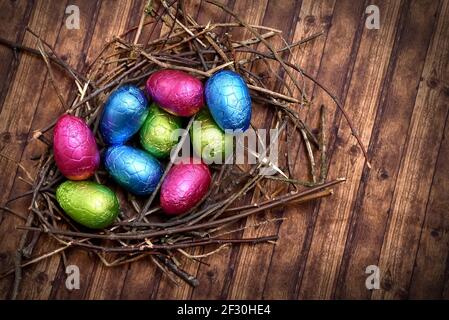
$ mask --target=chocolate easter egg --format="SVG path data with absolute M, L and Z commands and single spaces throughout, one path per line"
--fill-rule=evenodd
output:
M 205 85 L 205 99 L 213 118 L 221 129 L 238 130 L 246 131 L 250 125 L 251 115 L 251 100 L 248 88 L 245 82 L 241 76 L 233 71 L 224 70 L 216 73 L 209 78 Z
M 119 203 L 115 193 L 105 186 L 91 181 L 66 181 L 57 187 L 56 194 L 56 199 L 61 207 L 72 219 L 80 224 L 93 229 L 100 229 L 105 228 L 112 224 L 117 217 L 119 210 Z
M 178 143 L 177 135 L 174 135 L 177 129 L 181 128 L 181 119 L 173 115 L 168 113 L 153 103 L 150 107 L 149 113 L 140 131 L 140 141 L 144 149 L 157 158 L 163 158 L 169 156 L 171 149 Z
M 111 94 L 105 103 L 103 112 L 100 121 L 100 131 L 104 141 L 110 145 L 117 145 L 122 144 L 129 140 L 140 128 L 144 122 L 148 114 L 148 101 L 143 91 L 137 87 L 130 85 L 125 85 L 120 87 Z
M 222 165 L 228 156 L 232 154 L 233 146 L 233 136 L 224 132 L 216 123 L 211 116 L 207 108 L 203 108 L 196 116 L 190 131 L 190 135 L 193 149 L 199 158 L 200 156 L 204 162 L 208 164 L 214 163 Z
M 160 70 L 152 74 L 148 79 L 146 83 L 146 88 L 148 93 L 151 97 L 161 108 L 174 115 L 185 117 L 191 116 L 200 110 L 204 103 L 203 96 L 203 86 L 200 80 L 182 71 L 166 69 L 167 70 Z
M 152 192 L 157 185 L 163 173 L 162 168 L 158 160 L 146 152 L 145 151 L 128 146 L 123 145 L 121 146 L 112 146 L 107 149 L 104 156 L 104 163 L 105 167 L 114 180 L 123 187 L 130 192 L 137 195 L 146 195 Z
M 191 159 L 173 165 L 166 176 L 161 186 L 160 197 L 160 206 L 166 214 L 173 215 L 181 214 L 186 212 L 193 208 L 206 194 L 210 186 L 211 180 L 211 175 L 207 166 L 203 163 L 196 163 Z
M 86 179 L 92 175 L 98 167 L 100 162 L 100 157 L 94 135 L 82 119 L 71 115 L 63 115 L 58 120 L 54 129 L 53 144 L 54 158 L 57 166 L 63 175 L 72 180 L 81 180 Z

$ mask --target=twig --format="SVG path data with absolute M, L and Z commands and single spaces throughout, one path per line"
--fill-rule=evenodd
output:
M 27 217 L 14 210 L 10 208 L 5 206 L 1 206 L 0 209 L 1 210 L 3 210 L 12 214 L 15 216 L 20 218 L 24 220 L 27 220 Z
M 175 274 L 186 282 L 193 287 L 197 287 L 199 285 L 199 281 L 194 277 L 178 267 L 175 263 L 165 256 L 161 255 L 157 255 L 156 257 L 163 263 L 165 264 L 167 268 Z
M 67 249 L 71 246 L 70 242 L 69 244 L 41 255 L 27 262 L 20 265 L 21 268 L 34 264 L 48 258 L 57 254 Z M 12 269 L 1 275 L 0 274 L 0 279 L 5 277 L 13 273 L 15 269 Z
M 316 183 L 317 179 L 316 178 L 315 166 L 315 162 L 313 153 L 308 137 L 306 133 L 303 129 L 300 129 L 302 136 L 306 146 L 307 154 L 309 159 L 310 169 L 311 174 L 313 183 Z
M 156 187 L 150 197 L 145 204 L 142 209 L 137 220 L 137 221 L 141 221 L 150 207 L 155 197 L 161 186 L 164 179 L 168 173 L 177 157 L 188 135 L 190 128 L 192 125 L 195 118 L 195 116 L 192 116 L 187 126 L 183 132 L 183 133 L 180 140 L 177 145 L 173 153 L 173 154 L 175 158 L 171 157 L 169 162 L 166 167 L 164 172 Z
M 147 14 L 144 9 L 141 15 L 140 21 L 138 26 L 136 34 L 134 40 L 134 42 L 135 46 L 138 42 L 142 31 L 143 25 L 144 27 L 145 18 L 147 15 Z M 152 4 L 152 0 L 148 0 L 146 6 L 147 7 L 151 7 Z
M 17 166 L 21 168 L 26 175 L 27 177 L 30 181 L 34 181 L 34 179 L 26 168 L 20 162 L 16 161 L 8 156 L 4 155 L 0 153 L 0 157 L 4 158 L 10 161 L 15 163 Z
M 351 130 L 351 134 L 355 137 L 359 146 L 361 149 L 365 159 L 368 168 L 371 168 L 371 164 L 370 164 L 367 152 L 355 128 L 352 123 L 351 119 L 336 96 L 325 86 L 311 75 L 299 67 L 289 62 L 284 62 L 287 66 L 301 73 L 306 77 L 312 81 L 326 93 L 334 102 L 342 113 L 347 123 Z M 252 51 L 256 54 L 264 56 L 265 58 L 274 59 L 276 58 L 273 55 Z M 211 1 L 207 0 L 205 1 Z
M 320 112 L 320 143 L 321 159 L 320 172 L 320 182 L 324 182 L 327 176 L 327 150 L 326 143 L 327 145 L 326 132 L 326 118 L 325 109 L 324 105 L 321 105 Z
M 189 226 L 184 226 L 173 228 L 169 228 L 165 230 L 137 232 L 131 233 L 127 232 L 125 233 L 105 234 L 87 233 L 62 230 L 55 230 L 51 228 L 47 230 L 39 228 L 26 228 L 18 227 L 18 229 L 33 230 L 39 231 L 52 234 L 59 234 L 77 237 L 107 239 L 111 240 L 126 239 L 142 239 L 160 236 L 164 236 L 182 233 L 213 227 L 224 223 L 241 219 L 258 212 L 270 209 L 277 206 L 293 201 L 312 194 L 322 189 L 327 188 L 345 181 L 344 177 L 337 179 L 295 194 L 288 195 L 280 199 L 275 203 L 266 204 L 257 208 L 251 209 L 235 215 L 217 220 Z M 136 223 L 136 227 L 140 224 Z
M 264 176 L 265 179 L 281 181 L 288 183 L 297 184 L 295 185 L 300 185 L 308 187 L 312 187 L 317 185 L 316 182 L 305 181 L 294 179 L 287 178 L 274 176 Z
M 38 47 L 44 61 L 47 67 L 47 68 L 49 75 L 50 82 L 53 87 L 60 102 L 64 109 L 65 110 L 69 109 L 66 105 L 65 101 L 58 87 L 56 86 L 52 69 L 48 59 L 48 56 L 45 51 L 43 47 L 42 42 L 39 38 L 38 40 Z
M 277 98 L 293 103 L 298 103 L 299 105 L 300 101 L 298 99 L 287 96 L 270 90 L 262 88 L 252 85 L 248 84 L 248 88 L 252 90 L 253 90 L 267 94 L 268 94 L 276 98 Z
M 28 232 L 25 232 L 22 236 L 20 240 L 18 249 L 16 251 L 14 261 L 14 266 L 15 264 L 14 271 L 14 275 L 15 273 L 13 288 L 11 296 L 11 300 L 16 300 L 22 278 L 22 251 L 25 246 L 27 238 Z M 33 214 L 29 214 L 25 226 L 31 226 L 34 220 L 34 216 Z
M 207 257 L 215 254 L 223 250 L 230 247 L 230 244 L 224 244 L 213 250 L 207 253 L 198 255 L 192 255 L 188 253 L 182 249 L 177 249 L 178 251 L 187 257 L 191 259 L 198 259 Z
M 255 36 L 260 39 L 262 43 L 264 43 L 267 48 L 271 51 L 275 59 L 282 65 L 289 76 L 300 92 L 302 93 L 302 89 L 297 82 L 295 77 L 283 60 L 278 54 L 274 48 L 266 39 L 262 38 L 260 34 L 253 28 L 239 17 L 236 13 L 223 4 L 213 0 L 204 0 L 207 2 L 219 7 L 231 15 L 240 23 L 244 26 Z

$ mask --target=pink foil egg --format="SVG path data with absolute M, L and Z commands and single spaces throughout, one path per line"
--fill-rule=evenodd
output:
M 205 195 L 210 187 L 211 179 L 211 175 L 207 166 L 203 163 L 198 163 L 192 161 L 192 159 L 188 159 L 173 166 L 170 170 L 162 183 L 160 195 L 160 206 L 166 214 L 175 215 L 185 213 L 194 207 Z
M 82 180 L 90 178 L 98 167 L 100 162 L 100 158 L 94 135 L 84 121 L 75 116 L 69 115 L 63 115 L 58 120 L 54 129 L 53 146 L 55 162 L 58 168 L 64 176 L 71 180 Z
M 176 70 L 168 70 L 160 70 L 152 74 L 148 79 L 146 83 L 146 90 L 153 100 L 162 108 L 168 112 L 177 116 L 189 117 L 199 111 L 204 104 L 203 91 L 203 85 L 200 80 L 184 72 Z

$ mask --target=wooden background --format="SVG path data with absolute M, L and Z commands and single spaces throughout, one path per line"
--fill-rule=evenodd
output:
M 237 246 L 205 260 L 209 265 L 187 262 L 186 269 L 197 276 L 201 283 L 195 290 L 184 284 L 176 287 L 147 260 L 115 268 L 106 268 L 82 250 L 69 251 L 68 263 L 78 265 L 81 272 L 81 289 L 70 292 L 65 287 L 65 269 L 58 255 L 25 269 L 19 299 L 198 299 L 232 298 L 271 299 L 348 298 L 367 299 L 449 298 L 449 196 L 449 129 L 448 123 L 449 91 L 449 1 L 420 0 L 326 1 L 307 0 L 255 1 L 227 0 L 227 4 L 250 22 L 282 29 L 286 38 L 291 42 L 322 30 L 327 33 L 296 51 L 289 59 L 299 64 L 325 84 L 340 98 L 368 148 L 372 169 L 367 169 L 360 151 L 345 122 L 328 97 L 311 85 L 308 89 L 314 96 L 314 107 L 301 110 L 303 117 L 311 121 L 317 118 L 319 103 L 327 104 L 332 125 L 330 178 L 345 176 L 349 181 L 336 189 L 335 197 L 297 207 L 289 207 L 265 215 L 289 217 L 281 226 L 271 225 L 244 231 L 244 236 L 279 233 L 278 245 Z M 144 1 L 52 1 L 46 0 L 24 1 L 0 0 L 0 36 L 36 48 L 36 40 L 24 31 L 27 25 L 41 36 L 70 64 L 81 72 L 99 51 L 106 40 L 138 24 Z M 14 52 L 0 45 L 0 154 L 9 158 L 0 157 L 0 205 L 30 187 L 20 179 L 27 177 L 16 163 L 21 163 L 32 174 L 36 174 L 36 162 L 30 159 L 42 152 L 44 146 L 38 141 L 27 144 L 33 130 L 43 127 L 63 109 L 52 89 L 45 65 L 34 56 Z M 20 233 L 15 227 L 24 221 L 12 215 L 3 212 L 0 228 L 0 274 L 11 268 Z M 190 0 L 187 11 L 205 24 L 210 20 L 229 21 L 229 17 L 199 0 Z M 380 266 L 381 290 L 368 291 L 365 286 L 365 268 L 369 265 Z M 79 5 L 81 17 L 80 30 L 70 30 L 65 27 L 65 8 L 71 4 Z M 379 31 L 365 28 L 365 7 L 375 3 L 380 9 L 381 25 Z M 66 98 L 73 96 L 75 88 L 61 73 L 54 75 Z M 8 298 L 11 292 L 13 276 L 0 279 L 0 298 Z M 9 204 L 12 209 L 26 214 L 29 198 Z M 54 249 L 54 244 L 40 240 L 35 255 Z M 263 123 L 266 115 L 259 112 L 253 120 Z

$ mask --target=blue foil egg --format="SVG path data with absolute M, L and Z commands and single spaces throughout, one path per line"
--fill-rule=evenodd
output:
M 144 122 L 148 114 L 148 101 L 143 91 L 137 87 L 130 85 L 125 85 L 120 87 L 112 93 L 106 101 L 100 123 L 100 131 L 104 141 L 110 145 L 117 145 L 125 143 L 128 140 L 138 131 Z
M 233 71 L 225 70 L 216 73 L 207 80 L 205 87 L 205 100 L 213 118 L 221 129 L 241 130 L 243 131 L 247 130 L 250 124 L 251 116 L 251 100 L 248 88 L 245 82 L 241 76 Z
M 121 146 L 112 146 L 107 149 L 104 156 L 104 164 L 106 169 L 116 182 L 130 192 L 137 195 L 146 195 L 151 193 L 156 187 L 163 173 L 163 170 L 158 160 L 146 152 L 129 146 L 123 145 Z

